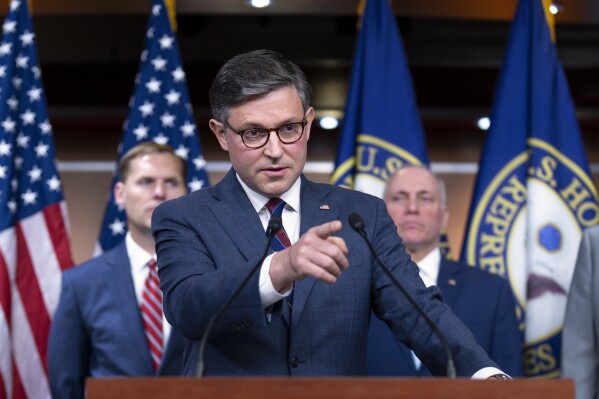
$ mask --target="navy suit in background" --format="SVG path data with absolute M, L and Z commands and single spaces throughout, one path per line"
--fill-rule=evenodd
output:
M 514 377 L 523 376 L 523 368 L 521 335 L 515 315 L 515 306 L 509 283 L 499 277 L 460 263 L 442 259 L 439 272 L 437 284 L 443 295 L 445 302 L 473 333 L 477 342 L 499 366 L 501 370 Z M 389 328 L 384 322 L 373 316 L 371 320 L 368 341 L 368 374 L 374 376 L 432 376 L 424 365 L 417 370 L 410 350 L 395 338 Z
M 98 257 L 64 272 L 60 301 L 52 322 L 48 352 L 49 374 L 52 394 L 54 398 L 84 398 L 84 379 L 89 376 L 94 377 L 127 376 L 155 376 L 153 368 L 139 306 L 136 299 L 125 242 L 124 240 L 120 245 Z M 158 374 L 163 375 L 181 375 L 185 338 L 172 329 Z
M 455 349 L 458 375 L 470 376 L 483 367 L 496 366 L 475 342 L 474 337 L 442 301 L 437 287 L 426 288 L 418 275 L 418 268 L 409 258 L 381 199 L 369 195 L 324 184 L 312 183 L 302 176 L 300 200 L 300 235 L 314 226 L 340 219 L 344 227 L 337 235 L 347 243 L 349 266 L 332 285 L 308 277 L 295 282 L 292 313 L 278 301 L 273 307 L 272 318 L 266 317 L 260 298 L 257 272 L 214 329 L 206 348 L 204 363 L 206 375 L 270 375 L 313 376 L 366 375 L 366 345 L 371 309 L 381 318 L 394 321 L 396 337 L 408 343 L 437 374 L 443 374 L 446 362 L 444 351 L 426 326 L 375 263 L 364 241 L 347 223 L 348 214 L 359 211 L 366 222 L 366 231 L 378 252 L 399 279 L 446 333 L 450 345 Z M 218 184 L 161 204 L 153 213 L 152 225 L 160 267 L 159 272 L 164 298 L 165 313 L 170 323 L 192 341 L 185 355 L 184 374 L 194 376 L 200 339 L 209 321 L 258 261 L 267 244 L 263 225 L 235 175 L 233 169 Z

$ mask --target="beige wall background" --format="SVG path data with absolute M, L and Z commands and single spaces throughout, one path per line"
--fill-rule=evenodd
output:
M 112 174 L 107 172 L 62 172 L 62 176 L 70 223 L 72 253 L 75 263 L 79 264 L 92 257 L 104 210 Z M 447 202 L 450 213 L 448 236 L 451 249 L 455 257 L 459 257 L 476 174 L 439 173 L 447 185 Z M 330 174 L 314 173 L 306 173 L 307 177 L 317 182 L 328 182 Z M 211 185 L 217 183 L 224 174 L 220 172 L 209 173 Z M 596 183 L 599 176 L 594 175 Z

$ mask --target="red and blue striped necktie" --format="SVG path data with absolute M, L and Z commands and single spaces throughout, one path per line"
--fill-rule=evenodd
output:
M 283 250 L 291 245 L 291 244 L 288 236 L 283 226 L 276 234 L 274 238 L 271 243 L 271 249 L 273 253 Z M 271 198 L 266 205 L 267 208 L 272 216 L 282 216 L 282 212 L 286 202 L 279 198 Z M 289 294 L 286 299 L 290 309 L 292 308 L 293 296 L 293 291 Z
M 284 228 L 283 228 L 277 232 L 271 244 L 271 249 L 274 253 L 282 250 L 292 245 L 291 244 L 289 238 Z M 286 203 L 282 199 L 278 198 L 271 198 L 266 205 L 266 206 L 272 216 L 282 216 L 282 212 L 284 207 Z

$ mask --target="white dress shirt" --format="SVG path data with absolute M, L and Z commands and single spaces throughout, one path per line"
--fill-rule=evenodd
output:
M 300 225 L 300 196 L 301 180 L 299 177 L 288 191 L 281 195 L 279 198 L 286 202 L 282 215 L 283 225 L 291 243 L 295 243 L 299 239 Z M 286 297 L 291 293 L 292 288 L 281 295 L 274 287 L 270 278 L 269 272 L 273 254 L 270 254 L 264 261 L 260 270 L 259 283 L 259 291 L 262 304 L 265 309 L 280 300 Z M 265 233 L 270 219 L 270 214 L 266 206 L 270 198 L 266 197 L 251 190 L 236 173 L 237 178 L 261 220 Z

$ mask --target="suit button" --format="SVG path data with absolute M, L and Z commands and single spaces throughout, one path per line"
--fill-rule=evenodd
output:
M 299 359 L 296 357 L 292 357 L 290 360 L 290 364 L 292 368 L 297 368 L 299 364 Z

